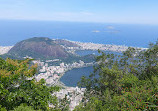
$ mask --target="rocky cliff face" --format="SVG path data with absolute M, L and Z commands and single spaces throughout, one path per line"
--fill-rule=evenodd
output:
M 18 43 L 7 53 L 12 54 L 13 54 L 17 56 L 24 56 L 22 57 L 26 56 L 30 56 L 34 58 L 42 57 L 47 58 L 62 58 L 60 57 L 65 58 L 69 56 L 69 55 L 66 51 L 61 45 L 56 42 L 53 42 L 55 41 L 48 38 L 42 37 L 35 37 L 30 39 L 24 40 Z

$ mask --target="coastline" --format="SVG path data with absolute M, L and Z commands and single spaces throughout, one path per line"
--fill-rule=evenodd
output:
M 64 87 L 64 88 L 67 87 L 65 88 L 73 87 L 75 86 L 67 86 L 60 80 L 65 74 L 65 73 L 74 69 L 78 69 L 86 67 L 90 67 L 94 65 L 96 64 L 93 64 L 93 65 L 85 66 L 76 68 L 72 68 L 72 69 L 65 71 L 67 72 L 62 73 L 60 77 L 58 82 L 59 84 L 60 85 Z M 76 85 L 76 87 L 77 87 L 77 86 Z
M 62 62 L 59 66 L 49 66 L 48 63 L 42 62 L 39 60 L 34 60 L 33 62 L 34 64 L 38 64 L 39 68 L 39 74 L 36 75 L 36 80 L 38 81 L 43 78 L 46 80 L 46 84 L 49 85 L 59 85 L 64 87 L 68 87 L 65 84 L 60 81 L 61 78 L 66 72 L 76 68 L 80 68 L 92 66 L 95 64 L 96 64 L 96 62 L 84 63 L 84 62 L 80 60 L 79 62 L 75 62 L 71 64 L 66 64 Z

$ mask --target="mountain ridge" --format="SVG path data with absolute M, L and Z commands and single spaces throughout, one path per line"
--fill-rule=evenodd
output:
M 63 47 L 59 41 L 59 43 L 54 41 L 54 40 L 51 39 L 46 37 L 34 37 L 32 38 L 31 38 L 21 41 L 14 45 L 15 46 L 11 48 L 8 53 L 9 55 L 13 55 L 22 57 L 27 55 L 28 56 L 35 58 L 39 58 L 37 57 L 39 56 L 43 58 L 65 58 L 69 56 L 69 54 Z M 68 42 L 64 41 L 66 45 L 66 42 L 68 45 Z

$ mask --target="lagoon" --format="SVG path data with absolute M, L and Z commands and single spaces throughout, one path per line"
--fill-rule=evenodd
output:
M 75 87 L 77 86 L 77 82 L 79 82 L 80 81 L 82 76 L 84 76 L 88 77 L 93 71 L 93 66 L 89 66 L 91 67 L 86 67 L 73 69 L 67 72 L 61 77 L 60 81 L 64 83 L 66 86 Z
M 76 68 L 71 70 L 67 72 L 61 77 L 60 81 L 64 83 L 66 86 L 75 87 L 77 86 L 77 82 L 78 82 L 80 81 L 82 76 L 86 76 L 87 78 L 92 72 L 93 74 L 93 66 L 89 66 L 91 67 Z M 97 52 L 99 51 L 93 50 L 78 50 L 80 51 L 76 51 L 75 53 L 80 56 L 84 56 L 89 54 L 93 54 L 97 56 L 98 56 L 101 54 Z M 104 53 L 108 53 L 119 54 L 119 55 L 122 53 L 107 51 L 103 51 Z
M 99 51 L 95 50 L 79 50 L 75 52 L 77 55 L 81 56 L 85 56 L 91 54 L 98 56 L 100 56 L 102 54 L 97 52 Z M 106 51 L 100 51 L 105 53 L 108 54 L 115 54 L 119 55 L 122 54 L 118 52 Z

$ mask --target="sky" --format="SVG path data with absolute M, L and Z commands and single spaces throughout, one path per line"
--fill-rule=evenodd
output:
M 158 0 L 0 0 L 0 19 L 7 19 L 28 20 L 34 20 L 55 21 L 63 21 L 82 22 L 91 22 L 112 23 L 118 23 L 139 24 L 158 24 Z

